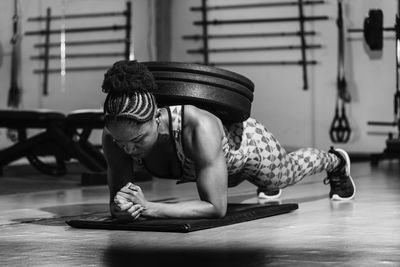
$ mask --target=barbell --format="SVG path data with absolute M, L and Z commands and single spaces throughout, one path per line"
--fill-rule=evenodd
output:
M 251 106 L 253 99 L 254 84 L 251 80 L 237 73 L 223 69 L 199 64 L 176 62 L 142 62 L 152 73 L 155 79 L 157 86 L 153 92 L 159 105 L 159 106 L 180 105 L 190 104 L 206 110 L 212 113 L 218 117 L 224 122 L 229 123 L 245 121 L 250 116 Z
M 399 30 L 399 19 L 397 15 L 395 27 L 383 27 L 383 14 L 382 10 L 378 9 L 370 9 L 368 15 L 364 20 L 363 29 L 349 29 L 348 32 L 363 32 L 363 36 L 366 43 L 371 50 L 376 51 L 381 51 L 383 48 L 383 31 L 392 31 L 396 32 L 396 37 L 400 37 Z

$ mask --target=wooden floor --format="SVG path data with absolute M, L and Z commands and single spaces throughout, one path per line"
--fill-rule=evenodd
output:
M 352 165 L 352 173 L 356 183 L 358 192 L 355 200 L 350 202 L 330 202 L 327 197 L 329 187 L 322 184 L 323 174 L 313 176 L 292 187 L 285 189 L 282 196 L 282 203 L 299 203 L 299 209 L 291 213 L 228 226 L 188 233 L 169 233 L 72 229 L 63 222 L 73 215 L 84 214 L 107 209 L 107 190 L 106 186 L 79 187 L 77 176 L 71 176 L 69 181 L 58 178 L 47 178 L 38 174 L 29 177 L 30 182 L 23 183 L 23 179 L 15 173 L 0 178 L 0 186 L 9 185 L 16 185 L 22 193 L 7 191 L 0 196 L 0 266 L 213 266 L 370 266 L 400 266 L 400 169 L 398 161 L 384 161 L 377 167 L 371 167 L 369 163 L 356 163 Z M 182 200 L 196 198 L 194 184 L 175 185 L 174 182 L 163 180 L 141 183 L 147 198 L 151 200 Z M 256 203 L 255 188 L 246 182 L 238 187 L 230 190 L 229 202 Z M 33 189 L 34 178 L 43 183 L 43 179 L 48 181 L 49 187 L 40 186 L 39 191 Z M 49 218 L 60 218 L 58 221 Z

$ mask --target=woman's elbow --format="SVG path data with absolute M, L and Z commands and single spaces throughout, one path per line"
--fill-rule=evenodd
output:
M 226 204 L 224 205 L 218 206 L 214 206 L 214 209 L 212 214 L 212 218 L 219 219 L 225 217 L 225 216 L 227 212 L 227 206 Z

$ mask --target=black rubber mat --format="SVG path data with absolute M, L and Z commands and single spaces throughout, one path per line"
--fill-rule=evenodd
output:
M 183 232 L 183 233 L 206 229 L 234 224 L 286 213 L 298 209 L 298 204 L 294 203 L 289 203 L 287 204 L 269 204 L 265 205 L 255 204 L 228 204 L 228 210 L 226 216 L 220 219 L 146 219 L 129 222 L 121 222 L 108 216 L 98 216 L 92 215 L 78 219 L 70 220 L 66 221 L 67 224 L 75 228 L 94 229 L 121 230 L 146 231 L 171 232 Z

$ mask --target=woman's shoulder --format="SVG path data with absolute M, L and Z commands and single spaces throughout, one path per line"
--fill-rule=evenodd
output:
M 184 111 L 183 128 L 189 133 L 200 133 L 205 136 L 214 135 L 212 136 L 219 137 L 223 128 L 222 129 L 222 124 L 220 120 L 216 116 L 209 112 L 192 105 L 184 105 Z
M 217 121 L 218 119 L 216 116 L 209 112 L 205 110 L 192 105 L 186 105 L 182 106 L 184 114 L 185 120 L 185 121 L 193 123 L 198 123 L 210 121 Z

